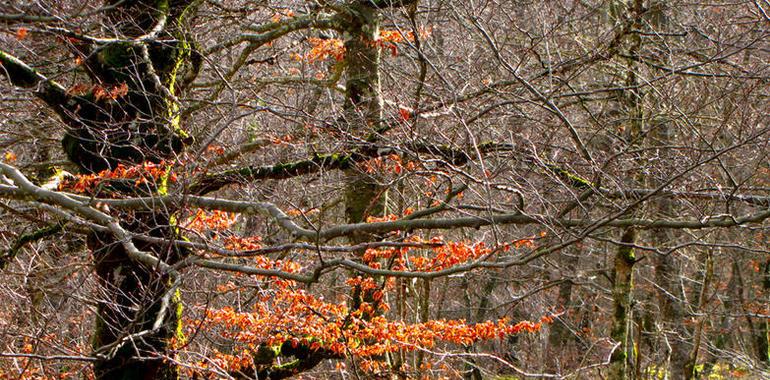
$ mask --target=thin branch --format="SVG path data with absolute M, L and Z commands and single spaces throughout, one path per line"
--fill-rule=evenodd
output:
M 42 360 L 71 361 L 75 361 L 94 362 L 100 359 L 96 357 L 82 356 L 77 356 L 59 355 L 47 356 L 43 355 L 22 353 L 4 352 L 0 352 L 0 357 L 17 358 L 28 358 Z

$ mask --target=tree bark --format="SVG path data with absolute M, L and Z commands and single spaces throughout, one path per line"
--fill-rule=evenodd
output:
M 139 41 L 143 35 L 153 37 L 145 41 L 128 43 L 118 42 L 104 45 L 85 62 L 97 83 L 106 88 L 127 85 L 128 91 L 124 98 L 115 100 L 116 104 L 104 104 L 77 118 L 80 127 L 69 130 L 62 143 L 68 157 L 87 173 L 114 168 L 119 164 L 134 165 L 149 161 L 160 163 L 183 150 L 186 135 L 179 126 L 177 96 L 185 85 L 178 80 L 181 75 L 194 74 L 191 43 L 185 26 L 199 2 L 165 0 L 122 2 L 110 0 L 107 4 L 115 7 L 106 14 L 108 24 L 122 35 Z M 177 379 L 178 371 L 173 361 L 167 359 L 170 341 L 181 332 L 181 304 L 176 293 L 167 307 L 160 300 L 176 290 L 171 288 L 171 279 L 154 268 L 147 268 L 129 259 L 121 245 L 110 235 L 94 233 L 87 240 L 92 251 L 95 268 L 106 297 L 99 301 L 97 323 L 93 338 L 94 350 L 107 354 L 93 366 L 97 379 Z M 128 231 L 166 238 L 174 238 L 176 234 L 170 212 L 135 213 L 120 215 Z M 183 252 L 175 247 L 155 244 L 140 244 L 137 248 L 151 253 L 168 264 L 173 264 L 183 256 Z M 138 185 L 116 188 L 117 192 L 126 195 L 163 192 L 162 184 L 155 184 L 144 190 Z M 164 35 L 176 41 L 162 44 L 155 41 Z
M 610 359 L 610 365 L 608 378 L 618 380 L 629 378 L 628 358 L 629 346 L 629 325 L 632 299 L 633 279 L 633 267 L 636 260 L 633 248 L 627 245 L 619 245 L 614 260 L 614 265 L 612 273 L 613 285 L 613 318 L 610 336 L 618 345 L 613 352 Z M 632 244 L 636 241 L 636 230 L 628 227 L 624 232 L 621 238 L 621 243 Z
M 345 99 L 340 127 L 344 133 L 373 142 L 378 139 L 377 134 L 383 115 L 383 103 L 380 78 L 380 66 L 381 52 L 377 42 L 379 37 L 380 11 L 373 3 L 353 1 L 347 7 L 349 18 L 346 23 L 345 58 Z M 345 216 L 348 223 L 363 223 L 371 216 L 383 215 L 386 208 L 386 198 L 385 189 L 379 184 L 375 173 L 369 174 L 354 165 L 345 171 Z M 359 309 L 364 303 L 370 305 L 374 314 L 364 315 L 364 319 L 380 312 L 379 303 L 383 300 L 377 299 L 375 289 L 363 289 L 359 286 L 354 286 L 352 291 L 351 310 Z M 378 237 L 365 233 L 354 233 L 349 236 L 350 243 L 355 244 L 374 240 Z M 400 371 L 398 360 L 390 363 L 395 371 Z M 365 277 L 369 275 L 353 272 L 354 276 Z M 376 360 L 387 360 L 383 357 Z M 363 255 L 363 251 L 358 254 Z
M 633 292 L 633 272 L 636 259 L 632 245 L 636 243 L 637 235 L 636 230 L 632 227 L 625 230 L 620 240 L 621 244 L 617 249 L 612 272 L 613 286 L 613 319 L 610 337 L 619 345 L 612 354 L 610 359 L 609 378 L 619 380 L 631 378 L 631 370 L 630 365 L 633 361 L 627 354 L 633 353 L 630 342 L 632 338 L 629 330 Z M 628 140 L 632 144 L 638 144 L 644 130 L 643 94 L 639 88 L 639 81 L 636 63 L 631 59 L 625 59 L 625 84 L 628 90 L 622 90 L 619 95 L 619 102 L 628 116 L 628 124 L 625 132 Z M 639 29 L 641 25 L 641 16 L 644 8 L 642 0 L 635 0 L 631 2 L 612 1 L 608 12 L 614 22 L 628 24 L 627 20 L 631 20 L 631 29 Z M 627 34 L 622 36 L 622 48 L 631 56 L 638 54 L 642 43 L 641 37 L 636 34 Z M 637 172 L 630 181 L 636 185 L 643 183 L 645 179 L 643 173 Z
M 366 4 L 351 4 L 350 11 L 352 17 L 348 25 L 349 38 L 345 41 L 346 93 L 344 108 L 344 118 L 342 128 L 354 135 L 365 135 L 369 141 L 377 139 L 377 132 L 382 121 L 383 111 L 379 68 L 381 52 L 376 42 L 379 37 L 379 10 Z M 384 210 L 384 196 L 382 187 L 378 185 L 375 177 L 362 172 L 355 167 L 346 171 L 347 181 L 345 193 L 346 220 L 350 223 L 364 222 L 368 216 L 381 214 Z M 354 233 L 351 241 L 357 243 L 370 240 L 369 236 Z
M 770 284 L 770 258 L 768 258 L 763 265 L 761 276 L 762 286 L 762 293 L 759 298 L 760 302 L 764 301 L 765 307 L 764 312 L 766 316 L 759 321 L 757 329 L 754 333 L 754 343 L 757 359 L 764 365 L 770 367 L 770 320 L 767 316 L 770 312 Z
M 559 373 L 562 366 L 561 359 L 561 355 L 556 354 L 557 350 L 563 353 L 570 346 L 570 342 L 574 342 L 573 333 L 568 324 L 569 318 L 569 314 L 572 308 L 572 303 L 573 281 L 567 280 L 559 284 L 556 305 L 564 310 L 564 314 L 556 318 L 550 328 L 548 338 L 548 353 L 555 353 L 548 358 L 548 371 L 551 373 Z M 565 275 L 574 274 L 580 259 L 579 253 L 567 253 L 560 258 L 561 264 L 566 266 L 563 271 Z
M 92 83 L 81 92 L 67 91 L 14 57 L 0 50 L 0 59 L 13 85 L 35 89 L 34 94 L 56 112 L 68 129 L 61 146 L 68 157 L 84 175 L 147 162 L 161 163 L 182 151 L 187 135 L 180 129 L 176 97 L 196 74 L 191 41 L 185 27 L 200 1 L 165 0 L 127 1 L 108 0 L 104 18 L 105 30 L 115 31 L 115 39 L 72 38 L 74 45 L 86 59 L 82 66 Z M 98 299 L 96 324 L 92 339 L 95 357 L 94 370 L 97 379 L 177 379 L 178 371 L 172 360 L 168 360 L 170 340 L 179 332 L 181 306 L 173 292 L 169 276 L 130 259 L 121 243 L 110 234 L 93 232 L 87 239 L 101 288 Z M 117 216 L 127 231 L 174 239 L 176 232 L 171 222 L 171 212 L 122 212 Z M 153 194 L 163 190 L 164 183 L 142 184 L 117 179 L 104 182 L 96 192 L 113 196 L 132 196 Z M 153 255 L 167 264 L 174 264 L 184 252 L 172 246 L 136 243 L 137 248 Z
M 679 273 L 673 253 L 665 255 L 657 255 L 655 261 L 655 275 L 658 286 L 658 298 L 660 310 L 660 318 L 662 322 L 665 338 L 671 348 L 669 364 L 669 370 L 672 378 L 686 379 L 685 368 L 688 359 L 688 351 L 684 341 L 689 334 L 683 324 L 685 319 L 682 289 L 679 283 Z M 659 235 L 665 236 L 665 232 L 657 231 L 652 236 L 657 245 L 666 240 Z

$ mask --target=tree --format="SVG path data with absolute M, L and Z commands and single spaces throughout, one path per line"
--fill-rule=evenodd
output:
M 85 376 L 106 379 L 247 378 L 280 379 L 311 371 L 315 377 L 358 376 L 483 378 L 511 373 L 524 377 L 595 376 L 638 378 L 660 372 L 687 379 L 704 372 L 762 373 L 768 366 L 770 263 L 767 248 L 768 208 L 767 29 L 767 4 L 693 4 L 675 1 L 509 2 L 490 4 L 441 0 L 258 1 L 110 0 L 97 4 L 66 1 L 16 2 L 0 7 L 0 71 L 2 83 L 2 236 L 8 247 L 0 259 L 3 304 L 19 306 L 0 310 L 4 340 L 0 377 Z

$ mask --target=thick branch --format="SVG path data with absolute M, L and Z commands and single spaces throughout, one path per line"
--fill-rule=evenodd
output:
M 269 179 L 284 179 L 316 173 L 322 170 L 342 170 L 350 168 L 354 163 L 369 158 L 380 157 L 395 153 L 409 154 L 420 153 L 427 154 L 438 157 L 453 165 L 462 165 L 472 160 L 474 156 L 468 152 L 476 151 L 483 154 L 513 150 L 514 146 L 510 144 L 487 142 L 478 145 L 476 149 L 469 148 L 465 149 L 457 148 L 446 145 L 435 145 L 426 143 L 414 142 L 401 147 L 393 147 L 371 144 L 350 153 L 326 154 L 317 154 L 309 159 L 275 165 L 239 168 L 205 176 L 191 186 L 190 193 L 200 195 L 216 191 L 229 184 Z
M 133 244 L 130 239 L 130 234 L 122 228 L 119 224 L 113 217 L 74 199 L 64 193 L 47 190 L 35 185 L 30 181 L 17 169 L 0 161 L 0 171 L 13 181 L 18 186 L 18 190 L 23 193 L 32 200 L 58 206 L 73 211 L 83 217 L 109 229 L 115 235 L 116 239 L 126 246 L 128 255 L 133 259 L 151 268 L 158 268 L 164 271 L 171 270 L 169 266 L 150 254 L 138 250 Z
M 25 63 L 17 58 L 4 51 L 0 50 L 0 72 L 3 72 L 8 78 L 12 85 L 24 88 L 35 88 L 34 94 L 51 106 L 56 106 L 64 104 L 70 99 L 64 87 L 41 74 Z
M 227 171 L 220 173 L 205 176 L 191 186 L 190 191 L 193 194 L 206 194 L 220 189 L 225 186 L 235 183 L 269 179 L 285 179 L 318 172 L 324 169 L 344 169 L 350 167 L 354 160 L 353 157 L 358 154 L 336 154 L 316 155 L 310 159 L 268 166 L 247 167 Z

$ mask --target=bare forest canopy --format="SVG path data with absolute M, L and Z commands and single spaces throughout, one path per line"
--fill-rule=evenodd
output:
M 11 0 L 0 3 L 0 379 L 470 379 L 757 379 L 770 377 L 770 6 L 768 0 L 694 2 L 675 0 L 497 1 L 475 0 Z

